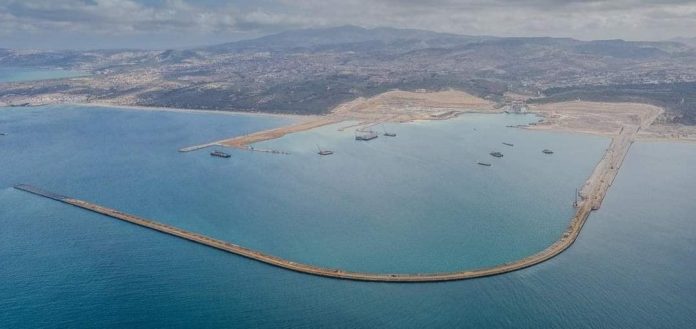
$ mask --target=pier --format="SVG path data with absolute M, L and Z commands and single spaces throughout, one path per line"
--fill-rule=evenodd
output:
M 636 126 L 624 126 L 621 130 L 618 135 L 613 138 L 603 157 L 595 167 L 594 171 L 581 190 L 580 194 L 582 201 L 590 203 L 592 210 L 598 210 L 600 207 L 608 190 L 611 186 L 629 150 L 635 139 L 640 127 Z
M 299 263 L 267 254 L 262 252 L 186 230 L 133 215 L 85 201 L 57 194 L 29 185 L 16 185 L 16 189 L 24 191 L 127 222 L 184 239 L 210 247 L 288 270 L 308 274 L 339 279 L 382 282 L 429 282 L 462 280 L 497 275 L 523 269 L 546 261 L 560 254 L 574 243 L 593 209 L 598 209 L 607 191 L 616 176 L 625 156 L 634 140 L 638 127 L 624 129 L 613 139 L 609 147 L 583 188 L 581 194 L 582 198 L 577 205 L 576 214 L 558 240 L 545 249 L 537 253 L 515 261 L 485 268 L 439 273 L 376 273 L 354 272 Z
M 335 123 L 340 122 L 338 119 L 326 117 L 315 117 L 292 125 L 261 131 L 204 144 L 180 148 L 178 152 L 189 152 L 212 146 L 216 146 L 231 147 L 246 150 L 257 151 L 261 152 L 286 154 L 288 153 L 277 150 L 260 150 L 249 148 L 250 145 L 259 142 L 279 138 L 289 134 L 308 130 Z
M 221 145 L 215 142 L 211 143 L 192 146 L 181 148 L 177 151 L 181 152 L 190 152 L 202 149 L 209 147 L 216 146 L 221 146 Z

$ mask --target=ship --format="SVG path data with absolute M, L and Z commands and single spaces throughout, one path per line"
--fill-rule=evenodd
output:
M 362 141 L 368 141 L 374 139 L 375 139 L 379 136 L 378 135 L 376 132 L 372 131 L 366 131 L 355 135 L 355 140 Z
M 490 163 L 480 162 L 478 162 L 478 165 L 485 166 L 486 166 L 490 167 L 491 165 Z
M 548 149 L 544 149 L 542 152 L 542 153 L 547 154 L 551 154 L 555 153 L 553 151 Z
M 502 153 L 498 152 L 491 152 L 490 155 L 494 157 L 501 158 L 504 156 Z
M 515 144 L 504 142 L 501 144 L 508 146 L 513 147 L 514 145 Z
M 332 155 L 334 151 L 326 150 L 321 149 L 317 144 L 318 152 L 318 154 L 323 156 L 328 155 Z
M 216 150 L 212 152 L 211 151 L 210 155 L 213 156 L 224 158 L 230 158 L 231 156 L 231 155 L 221 151 Z

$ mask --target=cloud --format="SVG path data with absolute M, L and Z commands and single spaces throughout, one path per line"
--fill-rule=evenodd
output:
M 173 36 L 196 35 L 205 39 L 207 35 L 256 35 L 294 28 L 322 27 L 349 24 L 371 27 L 386 26 L 423 29 L 461 34 L 515 36 L 564 36 L 585 39 L 623 38 L 637 40 L 666 39 L 678 36 L 696 36 L 696 3 L 690 0 L 615 0 L 611 1 L 553 0 L 433 0 L 429 1 L 413 0 L 238 0 L 234 1 L 212 0 L 0 0 L 0 35 L 74 35 L 118 37 L 159 34 Z
M 49 30 L 82 31 L 92 33 L 117 34 L 153 31 L 184 31 L 188 30 L 205 31 L 212 31 L 222 27 L 234 25 L 234 12 L 225 10 L 221 11 L 190 4 L 181 0 L 167 0 L 156 6 L 151 6 L 131 0 L 63 0 L 5 1 L 0 0 L 0 11 L 11 20 L 2 24 L 6 26 L 16 24 L 12 29 L 19 30 Z
M 600 1 L 562 0 L 475 0 L 468 1 L 444 0 L 421 1 L 417 0 L 322 0 L 283 0 L 287 4 L 292 4 L 302 12 L 311 12 L 313 16 L 332 17 L 334 22 L 355 24 L 365 26 L 377 26 L 384 25 L 425 29 L 456 33 L 513 36 L 566 36 L 584 39 L 618 38 L 635 39 L 667 39 L 679 35 L 696 36 L 696 18 L 693 14 L 696 9 L 696 3 L 688 0 L 622 0 Z

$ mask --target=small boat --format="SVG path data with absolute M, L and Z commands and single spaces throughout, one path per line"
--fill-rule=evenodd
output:
M 490 163 L 480 162 L 478 162 L 478 165 L 485 166 L 486 166 L 490 167 L 491 165 Z
M 513 147 L 514 145 L 515 144 L 504 142 L 501 144 L 508 146 Z
M 502 153 L 498 152 L 491 152 L 490 155 L 494 157 L 501 158 L 504 156 Z
M 384 131 L 383 136 L 390 137 L 396 137 L 396 133 L 391 132 L 387 132 L 386 129 L 383 128 Z
M 0 133 L 0 136 L 4 136 L 7 134 L 5 133 Z
M 544 149 L 542 152 L 542 153 L 547 154 L 551 154 L 555 153 L 553 151 L 548 149 Z
M 326 150 L 321 149 L 317 144 L 318 152 L 318 154 L 323 156 L 328 155 L 332 155 L 334 151 Z
M 210 155 L 213 156 L 224 158 L 230 158 L 231 156 L 232 155 L 216 150 L 212 152 L 211 151 Z

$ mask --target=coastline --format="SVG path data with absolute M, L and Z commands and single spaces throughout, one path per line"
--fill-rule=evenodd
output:
M 548 125 L 532 125 L 530 126 L 515 127 L 519 129 L 524 129 L 534 131 L 560 133 L 575 134 L 587 135 L 611 138 L 615 137 L 618 132 L 607 132 L 588 129 L 579 129 Z M 696 143 L 696 137 L 684 137 L 664 136 L 654 135 L 656 134 L 651 132 L 639 131 L 634 138 L 636 142 L 660 142 L 669 143 L 673 142 L 682 143 Z M 531 112 L 530 113 L 539 115 L 541 117 L 540 113 Z M 696 132 L 696 127 L 693 128 Z
M 214 114 L 227 115 L 243 115 L 259 117 L 272 117 L 292 119 L 293 123 L 266 131 L 255 132 L 248 135 L 222 139 L 205 144 L 183 148 L 184 149 L 198 149 L 206 145 L 228 146 L 242 148 L 257 142 L 278 138 L 288 134 L 309 130 L 329 124 L 351 121 L 358 122 L 338 129 L 363 129 L 385 122 L 405 123 L 412 122 L 425 122 L 435 120 L 447 120 L 468 113 L 502 113 L 502 110 L 489 109 L 451 109 L 443 112 L 423 111 L 422 107 L 411 110 L 408 114 L 400 113 L 396 114 L 386 113 L 380 108 L 383 104 L 374 104 L 378 101 L 393 101 L 385 93 L 369 99 L 357 99 L 340 105 L 325 115 L 235 111 L 194 109 L 156 106 L 123 105 L 100 102 L 72 102 L 37 105 L 30 105 L 26 107 L 61 105 L 81 107 L 98 107 L 124 110 Z M 696 137 L 678 137 L 665 130 L 680 127 L 676 125 L 663 125 L 659 128 L 652 124 L 665 109 L 642 103 L 622 103 L 576 102 L 547 103 L 542 107 L 533 106 L 528 113 L 538 116 L 543 120 L 535 125 L 530 125 L 517 128 L 539 131 L 592 135 L 611 138 L 617 134 L 625 118 L 620 117 L 623 113 L 612 113 L 612 110 L 605 110 L 600 114 L 615 121 L 612 127 L 597 127 L 587 122 L 581 122 L 591 116 L 596 116 L 599 108 L 607 106 L 637 108 L 635 113 L 639 118 L 639 122 L 630 122 L 637 124 L 644 129 L 635 136 L 636 141 L 662 142 L 696 143 Z M 404 101 L 404 97 L 415 95 L 432 98 L 434 93 L 417 94 L 400 91 L 391 91 L 392 95 L 398 93 L 399 101 Z M 573 112 L 572 107 L 588 107 L 595 113 L 589 113 L 584 117 Z M 356 107 L 362 107 L 358 113 L 351 110 Z M 571 107 L 569 116 L 563 113 Z M 15 108 L 9 105 L 0 108 Z M 692 128 L 695 136 L 696 127 Z M 555 107 L 566 107 L 560 110 Z M 485 104 L 482 99 L 480 104 Z
M 274 117 L 293 118 L 297 119 L 302 118 L 315 118 L 322 117 L 322 115 L 311 115 L 283 113 L 261 112 L 230 111 L 222 110 L 207 110 L 199 109 L 179 108 L 155 106 L 122 105 L 106 103 L 67 103 L 41 105 L 38 106 L 57 105 L 63 105 L 83 107 L 96 107 L 129 110 L 152 111 L 187 113 L 201 113 L 210 114 L 233 115 L 245 115 L 263 117 Z
M 211 146 L 224 146 L 245 149 L 251 144 L 258 142 L 274 139 L 293 133 L 305 131 L 330 124 L 352 121 L 357 123 L 341 127 L 337 130 L 353 129 L 357 130 L 368 129 L 375 125 L 388 122 L 397 123 L 451 119 L 465 113 L 503 113 L 498 109 L 494 109 L 494 103 L 464 92 L 451 90 L 438 92 L 409 92 L 398 90 L 394 90 L 369 98 L 358 98 L 339 105 L 323 116 L 301 116 L 304 120 L 280 127 L 236 137 L 222 139 L 207 143 L 179 148 L 180 152 L 192 151 Z
M 272 265 L 291 270 L 316 275 L 344 279 L 364 281 L 397 282 L 422 282 L 460 280 L 501 274 L 521 269 L 538 264 L 552 258 L 566 250 L 575 241 L 592 210 L 598 209 L 604 196 L 611 185 L 631 144 L 640 125 L 629 126 L 614 134 L 612 143 L 588 179 L 582 190 L 582 200 L 579 204 L 576 212 L 569 225 L 559 239 L 542 251 L 517 260 L 490 267 L 444 273 L 417 274 L 392 274 L 351 272 L 338 269 L 323 268 L 310 265 L 301 264 L 219 240 L 152 221 L 84 201 L 61 196 L 61 201 L 78 207 L 156 230 Z M 308 120 L 303 124 L 278 128 L 284 133 L 264 131 L 241 137 L 253 140 L 266 140 L 280 137 L 284 134 L 316 128 L 320 125 L 332 123 L 333 117 L 327 116 L 319 120 Z M 579 133 L 566 126 L 566 132 Z M 434 118 L 428 116 L 429 120 L 445 119 L 439 116 Z M 235 147 L 241 146 L 245 142 L 239 142 Z M 173 109 L 158 109 L 164 111 Z M 553 128 L 552 125 L 544 128 Z

